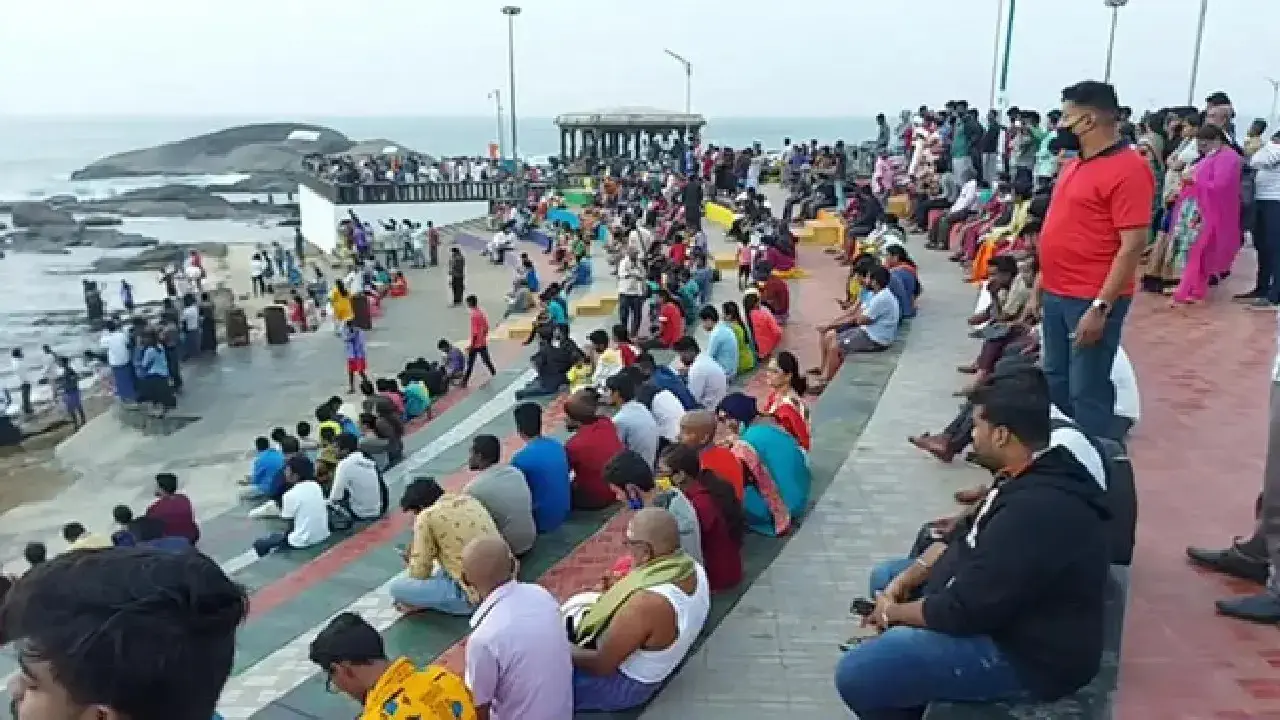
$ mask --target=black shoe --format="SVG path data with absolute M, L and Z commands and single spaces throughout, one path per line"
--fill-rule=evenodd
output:
M 1250 302 L 1254 300 L 1265 298 L 1266 294 L 1255 289 L 1245 293 L 1237 294 L 1232 296 L 1232 300 L 1238 302 Z
M 1216 601 L 1215 606 L 1218 612 L 1225 616 L 1258 623 L 1271 624 L 1280 623 L 1280 599 L 1269 593 L 1262 593 L 1257 595 L 1243 596 Z
M 1192 563 L 1213 571 L 1260 584 L 1265 584 L 1268 577 L 1268 563 L 1264 560 L 1247 556 L 1234 544 L 1224 549 L 1213 549 L 1190 547 L 1186 549 L 1187 557 Z

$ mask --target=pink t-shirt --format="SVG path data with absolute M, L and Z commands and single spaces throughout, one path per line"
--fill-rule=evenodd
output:
M 489 333 L 489 324 L 487 318 L 483 312 L 478 307 L 470 310 L 470 332 L 469 343 L 471 348 L 479 348 L 487 346 L 487 340 Z

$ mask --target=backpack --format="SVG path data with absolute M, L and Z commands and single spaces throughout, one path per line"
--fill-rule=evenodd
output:
M 1122 444 L 1107 438 L 1095 438 L 1085 433 L 1073 422 L 1053 417 L 1050 430 L 1071 429 L 1080 432 L 1093 447 L 1103 461 L 1107 486 L 1106 497 L 1111 516 L 1108 526 L 1108 532 L 1112 564 L 1127 566 L 1131 564 L 1136 540 L 1137 505 L 1135 473 L 1126 449 Z
M 433 364 L 431 368 L 427 370 L 423 373 L 423 384 L 427 391 L 430 398 L 434 399 L 447 394 L 449 387 L 449 380 L 447 374 L 442 367 L 437 364 Z

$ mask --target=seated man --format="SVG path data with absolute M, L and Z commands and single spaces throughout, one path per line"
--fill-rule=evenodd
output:
M 616 494 L 604 477 L 604 469 L 611 459 L 625 449 L 612 419 L 598 414 L 598 396 L 593 390 L 580 390 L 572 395 L 565 404 L 566 428 L 573 433 L 564 446 L 571 472 L 571 502 L 574 509 L 599 510 L 617 502 Z
M 848 650 L 836 666 L 836 686 L 846 706 L 865 720 L 919 716 L 931 702 L 1051 701 L 1067 695 L 1086 685 L 1099 670 L 1103 640 L 1104 593 L 1109 563 L 1106 502 L 1103 491 L 1067 450 L 1050 447 L 1049 390 L 1041 373 L 1030 383 L 1026 377 L 993 376 L 974 395 L 975 448 L 988 466 L 1004 468 L 980 507 L 917 558 L 882 563 L 871 574 L 871 596 L 877 600 L 864 622 L 883 631 Z
M 466 367 L 466 354 L 447 340 L 442 338 L 438 342 L 437 346 L 442 355 L 442 365 L 450 382 L 462 381 Z
M 421 477 L 412 481 L 405 489 L 400 502 L 403 511 L 415 514 L 411 546 L 401 551 L 407 568 L 390 583 L 389 590 L 397 609 L 406 613 L 430 610 L 452 615 L 468 616 L 475 610 L 477 599 L 462 583 L 462 551 L 472 539 L 490 534 L 498 535 L 499 531 L 485 507 L 476 498 L 464 493 L 445 493 L 433 477 Z
M 815 394 L 820 393 L 833 378 L 848 353 L 883 352 L 896 340 L 901 313 L 898 302 L 889 286 L 890 274 L 888 269 L 878 265 L 868 271 L 862 283 L 872 294 L 865 306 L 846 315 L 849 324 L 843 327 L 833 323 L 819 327 L 821 358 L 820 366 L 809 370 L 809 374 L 818 376 L 818 380 L 809 390 Z
M 539 348 L 531 358 L 531 363 L 538 376 L 526 386 L 516 391 L 516 399 L 524 399 L 556 394 L 569 383 L 568 374 L 583 355 L 576 343 L 568 335 L 566 326 L 545 324 L 538 328 L 539 338 Z
M 463 679 L 443 666 L 433 665 L 419 671 L 408 657 L 402 657 L 390 662 L 378 631 L 356 613 L 344 612 L 336 616 L 310 643 L 308 658 L 321 669 L 331 689 L 344 693 L 364 706 L 359 720 L 474 720 L 478 717 Z
M 515 239 L 511 232 L 513 224 L 509 223 L 494 235 L 491 241 L 486 246 L 482 252 L 493 264 L 502 264 L 504 261 L 505 253 L 513 247 Z
M 336 439 L 337 454 L 339 458 L 328 497 L 329 504 L 357 520 L 373 520 L 382 516 L 386 510 L 387 500 L 386 489 L 375 461 L 359 448 L 360 440 L 352 435 L 343 432 Z
M 299 549 L 314 546 L 327 540 L 330 534 L 328 512 L 323 491 L 315 479 L 313 465 L 304 455 L 298 454 L 289 458 L 283 470 L 283 476 L 286 489 L 281 500 L 280 517 L 290 522 L 288 532 L 273 532 L 253 542 L 253 548 L 260 558 L 276 550 Z
M 501 444 L 497 437 L 487 434 L 473 436 L 467 468 L 478 473 L 464 488 L 465 492 L 478 500 L 489 513 L 511 552 L 517 556 L 527 554 L 536 542 L 536 528 L 533 516 L 533 505 L 531 493 L 523 472 L 508 464 L 501 463 Z
M 577 711 L 617 711 L 638 707 L 649 701 L 660 686 L 678 667 L 704 626 L 711 605 L 706 571 L 680 549 L 680 535 L 675 517 L 667 510 L 648 506 L 632 516 L 627 531 L 627 542 L 633 569 L 611 585 L 579 616 L 570 618 L 574 671 L 574 706 Z

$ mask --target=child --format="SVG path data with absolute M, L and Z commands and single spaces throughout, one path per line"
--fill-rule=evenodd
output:
M 466 366 L 466 356 L 461 350 L 451 344 L 448 340 L 440 339 L 437 346 L 442 355 L 442 365 L 450 382 L 459 381 L 463 376 Z
M 347 371 L 349 383 L 349 393 L 354 394 L 356 388 L 355 379 L 357 375 L 365 382 L 370 382 L 367 373 L 367 362 L 365 342 L 363 331 L 352 321 L 348 321 L 344 327 L 344 341 L 347 363 Z
M 127 527 L 133 522 L 134 517 L 130 508 L 125 505 L 118 505 L 113 508 L 112 517 L 119 528 L 110 536 L 114 547 L 131 547 L 137 545 L 137 540 Z
M 64 404 L 76 428 L 81 428 L 88 422 L 83 407 L 78 374 L 70 365 L 70 359 L 64 356 L 57 358 L 62 371 L 58 381 L 63 398 Z
M 738 289 L 741 291 L 745 289 L 751 278 L 752 250 L 747 239 L 744 235 L 740 241 L 740 246 L 737 251 L 738 271 Z
M 705 305 L 710 301 L 711 293 L 711 287 L 714 277 L 713 270 L 709 267 L 706 254 L 696 248 L 693 252 L 693 264 L 692 277 L 698 286 L 698 305 Z

